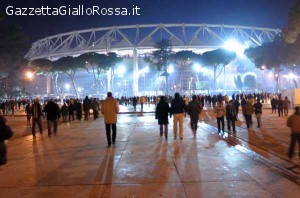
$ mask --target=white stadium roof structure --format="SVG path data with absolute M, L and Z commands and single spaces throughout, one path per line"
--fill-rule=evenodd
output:
M 55 59 L 65 56 L 77 56 L 84 53 L 91 52 L 103 53 L 110 52 L 116 52 L 119 56 L 128 55 L 138 56 L 143 54 L 148 53 L 154 49 L 155 42 L 164 39 L 170 39 L 174 51 L 185 50 L 192 50 L 196 52 L 202 52 L 210 49 L 214 49 L 223 46 L 226 41 L 230 39 L 234 39 L 240 43 L 246 44 L 249 46 L 256 46 L 266 42 L 272 41 L 275 35 L 281 32 L 281 29 L 276 29 L 253 27 L 233 25 L 199 24 L 146 24 L 142 25 L 136 25 L 114 26 L 81 30 L 58 34 L 41 39 L 33 43 L 30 50 L 25 56 L 31 60 L 42 58 Z

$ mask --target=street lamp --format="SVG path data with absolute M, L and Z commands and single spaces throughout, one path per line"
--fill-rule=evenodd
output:
M 265 65 L 262 65 L 261 68 L 262 82 L 262 91 L 265 92 L 265 83 L 264 80 L 265 82 L 264 78 L 264 74 L 266 67 Z

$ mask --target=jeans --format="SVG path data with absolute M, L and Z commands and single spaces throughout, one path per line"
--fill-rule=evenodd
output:
M 54 129 L 54 134 L 56 134 L 57 130 L 57 126 L 58 120 L 56 119 L 54 120 L 47 120 L 48 135 L 50 136 L 52 133 L 52 124 Z
M 222 123 L 222 130 L 224 133 L 224 117 L 217 117 L 218 131 L 220 134 L 221 130 L 220 124 Z
M 32 118 L 32 135 L 35 135 L 35 130 L 36 122 L 38 124 L 40 133 L 42 134 L 42 118 L 40 117 L 38 118 Z
M 183 118 L 184 114 L 183 113 L 179 113 L 177 114 L 173 114 L 173 123 L 174 125 L 173 128 L 174 126 L 173 130 L 175 139 L 177 136 L 177 132 L 178 124 L 179 122 L 179 134 L 180 138 L 183 138 Z
M 235 132 L 236 131 L 235 126 L 235 119 L 233 118 L 227 118 L 227 126 L 229 131 L 231 128 L 231 124 L 232 126 L 233 132 Z
M 191 119 L 193 118 L 190 119 L 191 129 L 194 131 L 198 130 L 197 129 L 198 119 Z
M 256 114 L 256 115 L 258 127 L 262 126 L 261 125 L 261 113 L 260 113 Z
M 252 123 L 252 115 L 245 115 L 246 123 L 248 129 Z
M 166 124 L 161 124 L 160 127 L 160 136 L 163 136 L 163 129 L 164 127 L 164 132 L 166 140 L 168 137 L 168 125 Z
M 112 142 L 114 144 L 116 140 L 116 123 L 113 124 L 105 124 L 106 126 L 106 133 L 108 145 L 111 145 Z M 112 138 L 111 135 L 111 127 L 112 129 Z
M 283 108 L 278 108 L 278 113 L 279 117 L 282 116 L 283 116 Z
M 296 142 L 297 141 L 299 145 L 299 159 L 300 157 L 300 133 L 291 133 L 291 139 L 288 155 L 288 157 L 291 158 L 293 157 L 294 151 L 295 146 Z

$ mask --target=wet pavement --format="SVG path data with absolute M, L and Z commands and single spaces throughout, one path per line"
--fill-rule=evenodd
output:
M 169 137 L 167 141 L 159 135 L 158 125 L 153 113 L 154 107 L 144 106 L 144 112 L 127 113 L 133 109 L 122 107 L 124 114 L 119 114 L 117 128 L 117 145 L 107 148 L 105 129 L 102 116 L 96 120 L 70 122 L 60 124 L 57 136 L 48 137 L 46 128 L 42 137 L 38 134 L 35 140 L 30 134 L 30 127 L 26 127 L 26 119 L 21 112 L 17 112 L 15 117 L 8 117 L 9 123 L 15 131 L 15 137 L 7 143 L 9 163 L 0 167 L 0 197 L 181 197 L 299 197 L 300 193 L 298 167 L 291 168 L 299 163 L 297 148 L 294 161 L 289 161 L 286 155 L 290 139 L 290 131 L 285 125 L 286 117 L 279 117 L 268 109 L 264 109 L 261 129 L 256 128 L 255 118 L 251 129 L 247 130 L 242 116 L 239 115 L 237 135 L 225 133 L 218 136 L 214 115 L 211 109 L 203 111 L 196 138 L 195 139 L 189 126 L 189 119 L 185 118 L 184 136 L 183 140 L 173 140 L 172 119 L 170 119 L 169 132 Z

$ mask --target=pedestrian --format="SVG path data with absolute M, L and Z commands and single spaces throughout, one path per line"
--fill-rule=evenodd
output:
M 63 123 L 67 122 L 67 118 L 69 113 L 68 106 L 66 104 L 65 102 L 61 108 L 61 112 Z
M 44 109 L 45 114 L 46 112 L 47 119 L 48 137 L 51 137 L 52 133 L 52 125 L 54 129 L 54 135 L 58 134 L 57 133 L 57 127 L 58 121 L 60 118 L 60 113 L 59 106 L 55 103 L 53 98 L 51 98 L 49 102 L 46 105 Z
M 195 95 L 192 96 L 192 101 L 191 101 L 188 103 L 187 112 L 190 117 L 190 122 L 191 128 L 193 132 L 194 137 L 196 137 L 196 134 L 198 122 L 200 113 L 201 113 L 202 107 L 201 103 L 197 100 L 197 96 Z
M 89 120 L 89 111 L 91 108 L 90 101 L 88 97 L 89 96 L 86 96 L 83 102 L 84 117 L 84 120 Z
M 173 125 L 174 139 L 177 139 L 177 135 L 178 123 L 179 125 L 179 135 L 181 140 L 183 139 L 183 135 L 184 131 L 183 126 L 183 122 L 184 112 L 186 112 L 186 106 L 184 100 L 180 98 L 180 94 L 179 93 L 175 93 L 174 96 L 174 98 L 171 103 L 171 115 L 173 115 Z
M 1 114 L 0 119 L 0 166 L 6 164 L 7 162 L 7 150 L 5 142 L 5 140 L 9 139 L 13 136 L 13 132 L 10 127 L 6 125 L 6 119 Z
M 273 97 L 271 101 L 272 114 L 273 113 L 277 114 L 276 113 L 277 105 L 277 101 L 275 97 Z
M 104 121 L 106 128 L 106 133 L 108 145 L 109 148 L 111 145 L 111 143 L 115 145 L 116 141 L 116 136 L 117 130 L 116 126 L 117 120 L 117 114 L 119 111 L 119 105 L 116 99 L 113 98 L 111 92 L 107 92 L 107 97 L 102 104 L 101 108 L 101 112 L 104 116 Z M 112 138 L 111 135 L 111 128 L 112 130 Z
M 165 97 L 161 95 L 159 103 L 157 104 L 155 114 L 155 118 L 158 119 L 158 123 L 160 127 L 160 136 L 162 137 L 164 133 L 166 141 L 168 138 L 168 127 L 169 121 L 168 117 L 170 112 L 170 108 L 168 103 L 165 101 Z M 164 131 L 163 129 L 164 126 Z
M 243 108 L 243 113 L 245 117 L 246 121 L 247 128 L 249 129 L 250 127 L 251 124 L 252 126 L 252 115 L 254 111 L 254 107 L 253 106 L 250 102 L 251 101 L 246 101 L 246 102 Z
M 31 107 L 29 102 L 28 102 L 25 107 L 25 111 L 27 120 L 27 126 L 30 126 L 31 114 Z
M 73 122 L 75 118 L 74 117 L 74 113 L 76 109 L 76 107 L 73 103 L 73 100 L 70 100 L 69 103 L 68 107 L 69 113 L 69 123 L 72 119 Z
M 279 117 L 283 117 L 283 110 L 284 102 L 281 97 L 282 96 L 280 96 L 277 102 L 278 112 Z
M 221 126 L 220 126 L 222 123 L 222 130 L 224 134 L 224 122 L 225 110 L 224 106 L 222 102 L 217 102 L 217 106 L 216 104 L 214 111 L 216 115 L 218 128 L 218 133 L 221 133 Z
M 144 96 L 141 96 L 140 100 L 141 108 L 142 113 L 143 112 L 143 108 L 145 101 L 146 100 Z
M 237 100 L 233 100 L 233 103 L 236 109 L 236 114 L 238 115 L 239 114 L 239 110 L 240 102 Z
M 134 107 L 134 111 L 136 111 L 137 102 L 137 98 L 134 96 L 132 100 L 133 106 Z
M 287 126 L 291 128 L 291 140 L 289 149 L 288 153 L 288 157 L 291 159 L 292 159 L 294 152 L 294 150 L 296 142 L 297 140 L 299 147 L 299 152 L 300 150 L 300 108 L 298 105 L 295 109 L 295 113 L 288 118 L 287 122 Z M 300 157 L 300 151 L 299 153 L 299 159 Z
M 253 108 L 254 106 L 254 111 L 257 121 L 257 127 L 259 128 L 261 127 L 261 123 L 262 107 L 262 102 L 261 104 L 260 99 L 257 99 L 257 101 L 254 105 Z
M 231 129 L 231 125 L 232 127 L 233 133 L 236 133 L 236 130 L 235 123 L 237 119 L 236 107 L 234 105 L 232 100 L 230 100 L 227 105 L 226 108 L 226 116 L 228 132 L 229 133 Z
M 76 105 L 76 107 L 74 104 L 74 106 L 76 110 L 76 115 L 77 119 L 81 121 L 82 117 L 82 108 L 83 110 L 82 104 L 80 100 L 77 100 Z
M 283 104 L 284 112 L 285 116 L 288 116 L 289 109 L 290 107 L 290 103 L 291 103 L 287 96 L 285 96 L 285 101 L 284 99 Z
M 92 106 L 93 113 L 94 119 L 95 121 L 98 117 L 99 111 L 100 110 L 99 105 L 99 103 L 95 97 L 94 99 L 91 106 Z
M 31 107 L 32 123 L 32 134 L 34 139 L 36 137 L 35 130 L 36 122 L 38 125 L 41 136 L 42 134 L 42 119 L 43 115 L 42 110 L 42 106 L 41 106 L 39 98 L 36 98 L 34 101 L 34 102 Z

